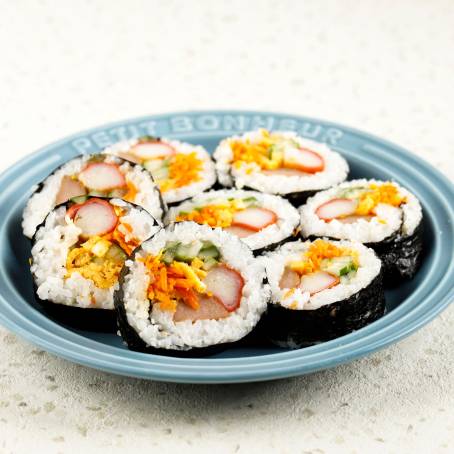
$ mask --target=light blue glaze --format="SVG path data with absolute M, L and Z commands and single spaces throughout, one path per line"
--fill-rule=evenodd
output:
M 427 323 L 443 310 L 454 298 L 454 225 L 454 187 L 446 178 L 427 163 L 397 146 L 367 134 L 343 126 L 314 119 L 264 112 L 230 111 L 212 111 L 170 114 L 140 118 L 107 125 L 77 134 L 50 145 L 30 155 L 0 175 L 0 323 L 13 332 L 48 351 L 71 361 L 118 374 L 165 381 L 203 383 L 219 383 L 267 380 L 304 374 L 347 362 L 396 342 Z M 234 348 L 213 357 L 198 359 L 187 359 L 148 355 L 127 350 L 117 336 L 74 331 L 57 324 L 42 314 L 34 302 L 27 260 L 30 254 L 30 244 L 22 237 L 20 225 L 22 210 L 34 184 L 38 183 L 57 166 L 82 152 L 94 152 L 120 139 L 146 134 L 159 135 L 202 144 L 212 151 L 221 138 L 260 126 L 276 129 L 294 129 L 303 136 L 326 142 L 345 156 L 351 165 L 351 178 L 363 177 L 396 180 L 414 193 L 422 203 L 425 217 L 424 262 L 416 277 L 387 292 L 387 315 L 363 329 L 332 341 L 296 351 Z

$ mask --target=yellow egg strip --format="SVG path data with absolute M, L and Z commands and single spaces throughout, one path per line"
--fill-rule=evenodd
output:
M 358 266 L 358 252 L 349 248 L 339 247 L 329 242 L 317 238 L 310 246 L 304 254 L 302 260 L 289 262 L 288 266 L 291 270 L 296 272 L 300 275 L 312 273 L 320 270 L 323 259 L 328 259 L 347 256 L 352 257 L 354 263 Z
M 179 213 L 176 217 L 176 222 L 191 221 L 201 224 L 205 224 L 214 227 L 226 228 L 232 225 L 234 214 L 237 212 L 245 209 L 246 205 L 244 201 L 240 199 L 235 199 L 230 201 L 228 200 L 206 205 L 188 212 Z
M 361 194 L 358 199 L 358 203 L 355 214 L 360 215 L 375 215 L 375 209 L 379 203 L 388 204 L 397 207 L 406 202 L 406 198 L 400 194 L 398 189 L 394 184 L 390 183 L 379 184 L 373 183 L 370 184 L 368 189 Z
M 262 138 L 257 142 L 253 142 L 249 139 L 243 140 L 231 140 L 230 144 L 233 154 L 233 165 L 237 168 L 241 167 L 244 165 L 257 164 L 261 169 L 274 170 L 283 166 L 283 152 L 274 149 L 272 154 L 269 149 L 283 141 L 283 137 L 278 134 L 270 134 L 269 131 L 262 129 L 261 132 Z M 253 170 L 252 168 L 248 168 L 249 172 Z

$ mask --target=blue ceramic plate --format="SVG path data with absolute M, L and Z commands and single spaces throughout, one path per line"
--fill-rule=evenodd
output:
M 453 235 L 454 189 L 450 182 L 435 169 L 412 154 L 392 144 L 364 133 L 335 124 L 308 118 L 272 113 L 237 111 L 208 111 L 159 115 L 130 120 L 97 128 L 71 136 L 29 155 L 0 176 L 0 323 L 13 332 L 46 350 L 74 362 L 113 373 L 156 380 L 197 383 L 219 383 L 257 381 L 301 375 L 347 362 L 398 341 L 430 321 L 452 301 L 454 285 Z M 327 143 L 346 157 L 351 167 L 351 179 L 360 177 L 396 180 L 415 194 L 423 204 L 425 233 L 423 265 L 414 279 L 387 292 L 387 315 L 363 329 L 332 341 L 299 350 L 233 348 L 210 358 L 191 359 L 149 355 L 127 350 L 116 335 L 77 331 L 56 323 L 45 316 L 35 304 L 28 264 L 30 244 L 21 234 L 21 213 L 34 185 L 43 179 L 57 166 L 79 154 L 95 152 L 117 141 L 146 134 L 170 137 L 203 145 L 212 151 L 223 137 L 258 127 L 297 131 L 300 135 Z

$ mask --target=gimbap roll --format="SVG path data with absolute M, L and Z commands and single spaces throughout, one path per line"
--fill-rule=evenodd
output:
M 49 212 L 56 206 L 71 200 L 79 203 L 91 196 L 102 197 L 117 197 L 141 206 L 147 210 L 155 219 L 161 220 L 165 211 L 159 191 L 148 172 L 141 167 L 130 162 L 114 156 L 105 154 L 97 154 L 80 156 L 66 163 L 57 169 L 40 184 L 30 198 L 24 210 L 22 224 L 24 235 L 30 238 L 34 235 L 37 226 L 41 224 Z
M 215 227 L 220 227 L 242 239 L 256 254 L 273 248 L 292 237 L 299 223 L 299 213 L 288 201 L 278 196 L 251 191 L 237 190 L 233 189 L 206 192 L 170 209 L 166 218 L 167 222 L 191 221 Z
M 221 141 L 213 155 L 216 162 L 219 182 L 226 187 L 234 186 L 238 188 L 249 188 L 267 193 L 284 196 L 297 207 L 315 192 L 328 188 L 345 180 L 349 170 L 346 160 L 326 145 L 300 137 L 293 132 L 270 132 L 264 128 L 256 131 L 248 132 L 240 136 L 234 136 Z
M 118 277 L 125 261 L 134 249 L 160 229 L 149 213 L 142 208 L 119 199 L 89 198 L 84 202 L 79 204 L 67 203 L 52 210 L 34 235 L 31 253 L 31 271 L 35 284 L 38 301 L 52 314 L 75 326 L 88 329 L 104 329 L 108 327 L 115 328 L 115 316 L 113 296 L 115 290 L 119 288 Z
M 201 146 L 167 139 L 145 136 L 138 139 L 132 139 L 128 141 L 120 142 L 106 149 L 105 153 L 110 153 L 143 165 L 152 175 L 160 190 L 165 201 L 170 204 L 178 203 L 210 188 L 216 183 L 216 174 L 213 161 L 207 151 Z
M 420 203 L 414 195 L 395 182 L 362 179 L 349 181 L 315 195 L 301 208 L 301 232 L 304 237 L 325 237 L 358 241 L 363 243 L 375 250 L 383 262 L 386 277 L 393 280 L 413 277 L 419 265 L 422 246 L 422 211 Z
M 380 261 L 372 249 L 366 247 L 360 243 L 347 241 L 331 241 L 319 239 L 313 241 L 287 243 L 275 251 L 268 253 L 265 258 L 267 280 L 271 289 L 271 303 L 263 320 L 262 330 L 271 341 L 281 347 L 296 348 L 332 339 L 347 334 L 372 322 L 384 314 L 385 304 Z
M 120 333 L 130 349 L 155 353 L 178 354 L 184 353 L 197 356 L 208 353 L 215 347 L 237 341 L 245 336 L 255 327 L 266 307 L 267 293 L 262 288 L 264 273 L 263 266 L 254 258 L 250 249 L 236 237 L 224 231 L 191 222 L 176 223 L 159 232 L 136 251 L 133 258 L 127 261 L 123 271 L 121 289 L 115 294 L 115 303 L 118 313 Z

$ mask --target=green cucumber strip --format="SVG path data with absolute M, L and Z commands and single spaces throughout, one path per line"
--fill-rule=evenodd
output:
M 99 191 L 91 190 L 88 195 L 92 197 L 106 197 L 108 193 L 101 191 Z
M 121 247 L 116 244 L 112 244 L 109 248 L 104 257 L 110 259 L 116 260 L 119 261 L 124 261 L 126 260 L 128 256 L 127 255 Z
M 351 188 L 346 188 L 341 191 L 340 190 L 339 197 L 342 198 L 356 198 L 361 195 L 362 192 L 368 191 L 368 187 L 353 187 Z
M 170 241 L 172 242 L 167 242 L 164 251 L 162 258 L 163 262 L 169 265 L 174 261 L 176 251 L 178 248 L 180 244 L 180 242 L 176 241 Z
M 124 189 L 117 188 L 109 192 L 108 195 L 110 197 L 115 197 L 119 198 L 123 197 L 126 193 L 127 191 Z
M 169 176 L 169 171 L 168 167 L 160 167 L 160 168 L 150 171 L 151 172 L 154 179 L 157 180 L 163 180 L 168 178 Z
M 343 257 L 338 257 L 330 259 L 326 259 L 322 261 L 321 269 L 325 271 L 338 276 L 342 276 L 352 271 L 357 270 L 353 260 L 350 256 L 345 256 Z
M 181 242 L 179 241 L 167 241 L 166 244 L 165 249 L 171 249 L 175 248 L 179 246 Z
M 145 135 L 138 138 L 139 143 L 140 142 L 152 142 L 161 140 L 157 137 L 149 135 Z
M 276 144 L 273 144 L 269 146 L 267 151 L 268 153 L 268 158 L 271 159 L 272 159 L 273 152 L 274 152 L 276 148 Z
M 204 260 L 203 266 L 203 270 L 208 271 L 219 263 L 219 261 L 214 258 L 206 258 L 208 259 Z
M 158 169 L 162 166 L 162 162 L 160 160 L 156 159 L 152 159 L 144 161 L 143 165 L 147 170 L 151 172 L 152 171 Z
M 243 198 L 243 202 L 248 203 L 254 203 L 258 201 L 256 197 L 250 196 L 252 197 L 249 197 Z
M 77 204 L 83 203 L 89 198 L 86 196 L 78 196 L 71 198 L 70 201 L 73 202 Z
M 212 258 L 217 259 L 220 257 L 220 253 L 217 247 L 213 245 L 209 247 L 203 248 L 203 249 L 199 251 L 198 256 L 200 258 L 203 260 Z
M 191 262 L 198 254 L 202 246 L 202 242 L 196 240 L 186 245 L 181 244 L 176 248 L 175 255 L 175 259 L 186 262 Z
M 290 143 L 293 147 L 300 148 L 300 144 L 295 140 L 294 139 L 290 139 Z
M 91 156 L 90 157 L 87 162 L 91 163 L 104 162 L 106 156 L 102 154 L 95 154 Z
M 164 252 L 162 257 L 162 261 L 168 265 L 170 265 L 174 260 L 175 256 L 173 251 L 169 250 L 168 250 Z
M 343 276 L 348 274 L 353 271 L 355 271 L 358 269 L 352 261 L 350 264 L 342 268 L 339 272 L 339 276 Z

